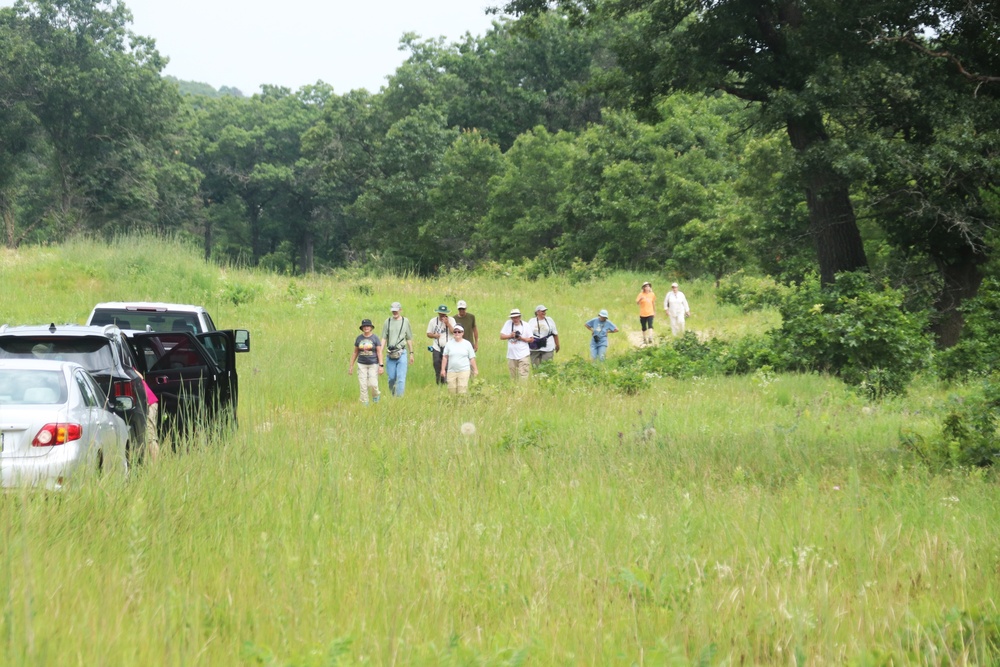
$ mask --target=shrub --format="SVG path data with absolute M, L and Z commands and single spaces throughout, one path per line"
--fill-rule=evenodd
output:
M 634 367 L 616 367 L 611 364 L 599 364 L 577 357 L 564 364 L 547 364 L 543 375 L 539 375 L 548 386 L 565 386 L 587 390 L 596 389 L 600 390 L 611 389 L 627 395 L 635 395 L 648 386 L 649 381 L 641 369 Z
M 790 294 L 791 288 L 777 282 L 770 276 L 757 277 L 747 275 L 741 270 L 722 279 L 716 293 L 716 299 L 720 303 L 740 306 L 744 312 L 748 312 L 771 307 L 779 307 L 784 299 Z
M 917 455 L 921 460 L 934 470 L 955 467 L 983 467 L 993 465 L 1000 457 L 1000 443 L 997 436 L 1000 412 L 1000 383 L 995 379 L 985 381 L 971 396 L 950 399 L 949 407 L 942 421 L 940 432 L 928 438 L 916 433 L 907 433 L 900 436 L 903 447 Z
M 846 272 L 838 275 L 833 285 L 821 289 L 814 275 L 793 290 L 781 306 L 782 326 L 772 334 L 779 366 L 787 369 L 833 373 L 874 399 L 903 392 L 911 378 L 929 356 L 931 349 L 931 340 L 924 330 L 925 316 L 906 312 L 902 308 L 903 295 L 899 291 L 875 284 L 869 275 L 863 272 Z
M 1000 319 L 996 315 L 1000 310 L 1000 282 L 991 278 L 984 281 L 980 288 L 978 296 L 965 302 L 961 308 L 965 321 L 960 340 L 955 346 L 940 353 L 937 358 L 938 371 L 945 379 L 954 379 L 969 375 L 989 375 L 1000 372 Z

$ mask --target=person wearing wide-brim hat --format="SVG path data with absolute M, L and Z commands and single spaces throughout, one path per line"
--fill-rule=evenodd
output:
M 442 303 L 435 310 L 435 316 L 429 321 L 426 334 L 428 338 L 433 340 L 433 344 L 429 348 L 432 353 L 432 360 L 436 382 L 441 385 L 446 384 L 446 379 L 441 377 L 441 369 L 443 350 L 448 341 L 452 338 L 454 328 L 456 324 L 454 318 L 450 317 L 448 307 Z
M 356 338 L 349 368 L 349 374 L 352 374 L 357 362 L 361 404 L 369 404 L 369 393 L 371 393 L 373 402 L 378 403 L 380 398 L 380 392 L 378 386 L 378 376 L 384 372 L 384 364 L 382 354 L 382 341 L 373 333 L 374 325 L 370 319 L 363 319 L 359 328 L 361 332 Z
M 508 342 L 507 358 L 509 374 L 513 380 L 523 380 L 529 377 L 531 367 L 528 328 L 521 318 L 521 312 L 517 307 L 509 312 L 509 318 L 501 328 L 500 339 Z
M 640 323 L 643 337 L 643 344 L 653 344 L 655 341 L 655 335 L 653 329 L 653 322 L 655 314 L 656 297 L 652 289 L 651 283 L 647 281 L 642 284 L 640 292 L 636 298 L 636 302 L 639 306 Z
M 608 318 L 608 311 L 604 309 L 599 311 L 598 316 L 585 323 L 585 327 L 591 332 L 592 338 L 590 346 L 591 352 L 591 360 L 605 361 L 609 334 L 618 332 L 618 328 Z

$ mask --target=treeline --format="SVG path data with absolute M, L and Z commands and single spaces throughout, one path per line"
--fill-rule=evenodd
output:
M 974 295 L 989 267 L 1000 205 L 1000 25 L 992 2 L 786 0 L 658 3 L 652 0 L 512 1 L 490 31 L 455 43 L 404 36 L 408 57 L 380 91 L 337 92 L 321 82 L 296 91 L 268 86 L 248 98 L 237 90 L 205 91 L 161 77 L 165 61 L 150 40 L 131 33 L 128 8 L 113 1 L 22 0 L 0 12 L 0 208 L 6 245 L 53 242 L 79 231 L 110 234 L 136 229 L 196 236 L 208 257 L 299 273 L 360 262 L 424 272 L 491 262 L 530 262 L 538 273 L 572 266 L 654 268 L 680 274 L 721 276 L 740 268 L 794 281 L 817 269 L 825 284 L 839 271 L 868 269 L 906 291 L 913 303 L 935 304 L 939 339 L 953 343 L 961 323 L 956 306 Z

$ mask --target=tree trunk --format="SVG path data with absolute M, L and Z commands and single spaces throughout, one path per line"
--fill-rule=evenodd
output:
M 810 229 L 817 247 L 821 284 L 832 284 L 838 272 L 868 269 L 868 264 L 846 181 L 836 173 L 827 159 L 814 151 L 828 141 L 821 117 L 816 113 L 801 117 L 795 117 L 787 119 L 787 131 L 792 145 L 808 162 L 804 172 L 807 206 L 809 211 Z
M 935 335 L 938 347 L 943 348 L 951 347 L 958 342 L 964 323 L 964 319 L 959 309 L 963 302 L 976 296 L 984 276 L 980 268 L 981 258 L 975 256 L 974 250 L 970 248 L 961 262 L 939 263 L 938 267 L 944 283 L 934 305 L 939 318 L 930 326 Z
M 306 233 L 302 241 L 301 250 L 301 269 L 303 273 L 314 273 L 314 237 L 312 233 Z
M 5 246 L 12 249 L 17 247 L 15 221 L 13 210 L 6 195 L 0 192 L 0 216 L 2 216 L 4 233 Z

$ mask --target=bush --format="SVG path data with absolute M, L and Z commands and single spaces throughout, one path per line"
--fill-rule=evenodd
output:
M 745 313 L 766 308 L 779 307 L 791 292 L 791 288 L 780 284 L 769 276 L 758 277 L 746 275 L 742 270 L 722 279 L 716 293 L 717 302 L 724 304 L 738 305 Z
M 558 386 L 565 386 L 589 391 L 594 389 L 603 391 L 609 389 L 628 395 L 636 395 L 649 385 L 649 381 L 641 369 L 632 367 L 615 367 L 611 364 L 596 363 L 577 357 L 564 364 L 546 364 L 544 374 L 539 376 L 549 387 Z
M 845 382 L 856 387 L 873 400 L 903 392 L 913 375 L 931 354 L 931 341 L 924 329 L 926 316 L 904 312 L 902 292 L 874 284 L 869 274 L 862 272 L 838 274 L 834 284 L 821 289 L 814 275 L 793 290 L 781 306 L 782 326 L 772 333 L 778 367 L 793 370 L 828 372 L 837 375 Z
M 974 375 L 986 376 L 1000 372 L 1000 319 L 996 315 L 1000 310 L 1000 283 L 995 279 L 985 279 L 980 288 L 978 296 L 965 302 L 961 308 L 965 321 L 960 340 L 955 346 L 939 353 L 937 363 L 939 374 L 946 379 L 956 379 L 963 376 Z
M 994 379 L 985 381 L 971 396 L 950 399 L 949 407 L 942 421 L 940 432 L 928 438 L 915 433 L 908 433 L 901 436 L 902 446 L 913 453 L 934 470 L 956 467 L 983 467 L 993 465 L 1000 457 L 1000 443 L 997 436 L 997 431 L 1000 413 L 1000 383 Z

